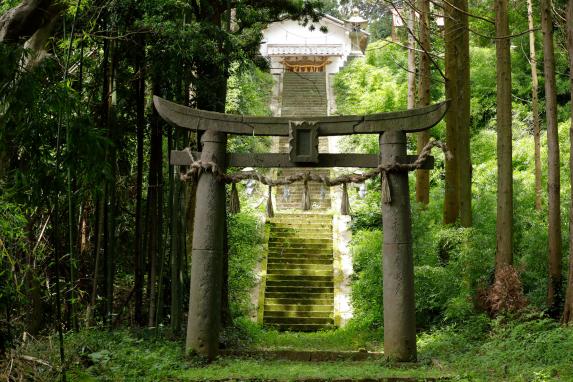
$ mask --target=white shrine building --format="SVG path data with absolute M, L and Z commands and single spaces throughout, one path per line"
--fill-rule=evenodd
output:
M 314 29 L 310 30 L 309 25 L 303 26 L 298 21 L 290 20 L 270 24 L 263 33 L 264 37 L 260 49 L 261 55 L 269 60 L 275 86 L 271 108 L 275 116 L 281 115 L 281 103 L 283 76 L 285 72 L 308 73 L 325 73 L 328 101 L 327 115 L 331 115 L 334 111 L 334 99 L 331 87 L 332 77 L 350 60 L 356 57 L 362 57 L 366 48 L 369 33 L 364 30 L 366 26 L 366 20 L 362 19 L 355 10 L 353 15 L 347 22 L 326 14 L 318 23 L 313 24 Z M 326 32 L 321 31 L 326 28 Z

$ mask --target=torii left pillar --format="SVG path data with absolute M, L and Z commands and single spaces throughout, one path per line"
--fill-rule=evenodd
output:
M 411 229 L 411 217 L 408 178 L 408 173 L 403 171 L 388 173 L 389 185 L 392 198 L 390 203 L 382 203 L 383 229 L 383 305 L 384 327 L 384 353 L 386 358 L 395 361 L 403 362 L 416 361 L 416 334 L 414 284 L 414 272 Z M 402 131 L 387 131 L 380 136 L 380 148 L 382 164 L 387 165 L 394 163 L 399 158 L 405 156 L 407 147 L 406 134 Z
M 218 338 L 220 329 L 224 242 L 225 212 L 225 185 L 217 179 L 216 175 L 209 171 L 205 171 L 200 175 L 196 191 L 195 221 L 193 236 L 191 271 L 190 298 L 187 330 L 186 349 L 188 354 L 194 353 L 212 360 L 216 357 L 218 350 Z M 206 130 L 202 137 L 202 148 L 201 161 L 205 163 L 212 162 L 218 165 L 220 169 L 224 171 L 227 138 L 226 134 Z

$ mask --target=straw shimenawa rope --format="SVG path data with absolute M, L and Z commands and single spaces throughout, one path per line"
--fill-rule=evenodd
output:
M 363 174 L 346 174 L 332 179 L 328 176 L 316 174 L 307 171 L 282 178 L 274 179 L 256 172 L 241 172 L 226 174 L 222 171 L 221 167 L 212 161 L 204 162 L 201 160 L 195 160 L 189 147 L 185 150 L 189 155 L 192 162 L 189 169 L 181 174 L 181 181 L 195 180 L 204 172 L 210 172 L 216 175 L 218 180 L 226 184 L 235 184 L 245 180 L 254 180 L 271 187 L 288 185 L 298 182 L 304 182 L 306 190 L 309 181 L 322 183 L 327 186 L 331 187 L 353 183 L 362 183 L 367 180 L 372 179 L 380 175 L 382 188 L 382 199 L 385 204 L 391 203 L 391 197 L 388 173 L 393 172 L 413 171 L 422 168 L 424 163 L 430 155 L 433 148 L 440 148 L 444 153 L 449 161 L 452 157 L 445 143 L 435 140 L 431 140 L 422 150 L 420 154 L 414 162 L 405 164 L 396 162 L 389 164 L 384 164 L 380 165 L 375 169 Z M 308 191 L 303 199 L 303 208 L 310 204 Z

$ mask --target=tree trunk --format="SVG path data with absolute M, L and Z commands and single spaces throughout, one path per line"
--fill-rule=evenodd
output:
M 451 159 L 445 159 L 445 190 L 444 213 L 444 224 L 451 224 L 455 223 L 459 216 L 459 180 L 458 167 L 459 163 L 458 156 L 458 133 L 459 129 L 458 118 L 460 103 L 458 96 L 459 92 L 459 81 L 456 79 L 460 76 L 456 55 L 459 54 L 458 40 L 460 39 L 460 25 L 458 13 L 452 5 L 457 5 L 458 0 L 452 0 L 451 4 L 444 2 L 445 39 L 445 63 L 446 85 L 446 97 L 451 103 L 446 115 L 446 141 L 449 149 L 452 155 Z
M 115 51 L 115 47 L 116 41 L 112 40 L 109 42 L 110 60 L 110 66 L 107 73 L 109 78 L 106 80 L 107 90 L 106 97 L 104 101 L 107 105 L 107 115 L 105 115 L 108 132 L 108 137 L 112 143 L 107 160 L 111 165 L 111 178 L 106 188 L 107 189 L 106 196 L 105 226 L 106 238 L 104 242 L 105 260 L 105 295 L 106 307 L 105 311 L 106 321 L 110 328 L 112 324 L 114 293 L 114 289 L 116 238 L 117 194 L 116 186 L 117 168 L 118 127 L 115 122 L 114 110 L 116 102 L 115 87 L 115 76 L 117 55 Z
M 562 300 L 561 251 L 562 242 L 561 231 L 560 196 L 560 166 L 556 94 L 556 86 L 553 35 L 552 0 L 541 0 L 540 5 L 543 35 L 544 55 L 544 69 L 547 125 L 548 165 L 548 239 L 549 249 L 548 266 L 549 270 L 547 300 L 547 304 L 550 314 L 555 318 L 558 314 Z
M 419 39 L 422 50 L 419 60 L 419 69 L 418 106 L 428 106 L 431 101 L 430 89 L 431 83 L 430 59 L 428 54 L 431 48 L 429 23 L 430 5 L 430 0 L 418 0 L 418 9 L 420 14 L 419 31 Z M 416 170 L 416 202 L 426 205 L 429 204 L 429 170 Z M 429 130 L 417 133 L 417 153 L 420 154 L 424 146 L 428 143 L 430 136 Z
M 95 230 L 94 235 L 95 239 L 94 252 L 94 260 L 92 284 L 90 299 L 90 302 L 86 310 L 86 324 L 88 327 L 94 325 L 94 312 L 96 308 L 97 300 L 97 291 L 100 262 L 100 258 L 104 227 L 104 201 L 103 196 L 99 196 L 96 201 L 95 214 L 95 225 L 94 223 Z
M 149 301 L 148 326 L 153 327 L 156 325 L 157 296 L 157 282 L 159 273 L 161 253 L 160 242 L 162 234 L 161 217 L 162 169 L 163 158 L 162 149 L 163 141 L 162 128 L 159 115 L 154 109 L 153 113 L 151 138 L 150 145 L 150 159 L 148 201 L 149 205 L 148 224 L 148 252 L 150 268 L 149 269 Z M 160 90 L 155 78 L 153 88 L 155 94 L 159 94 Z
M 181 216 L 184 215 L 183 192 L 183 186 L 177 175 L 173 173 L 174 179 L 173 208 L 172 207 L 171 222 L 172 227 L 171 234 L 171 313 L 171 328 L 176 337 L 180 334 L 182 322 L 182 315 L 183 311 L 182 306 L 182 264 L 183 242 L 181 238 L 183 234 L 183 228 Z M 174 136 L 174 145 L 177 150 L 183 137 L 183 132 L 176 130 Z M 174 171 L 173 166 L 170 171 Z
M 27 215 L 27 223 L 25 228 L 28 244 L 28 249 L 26 259 L 26 264 L 24 276 L 24 282 L 27 300 L 29 304 L 29 308 L 26 312 L 26 330 L 34 335 L 38 334 L 46 325 L 44 318 L 46 307 L 42 297 L 42 286 L 40 282 L 41 278 L 38 276 L 34 250 L 33 251 L 35 241 L 34 232 L 35 220 L 31 217 Z
M 458 75 L 455 79 L 458 81 L 457 92 L 457 97 L 459 101 L 457 112 L 457 126 L 458 130 L 457 137 L 457 148 L 456 152 L 458 160 L 459 202 L 460 223 L 462 227 L 470 227 L 472 223 L 471 194 L 471 176 L 472 172 L 470 148 L 470 100 L 471 96 L 470 87 L 469 35 L 468 12 L 468 0 L 457 0 L 456 4 L 460 11 L 456 11 L 459 29 L 459 36 L 456 40 L 457 51 L 456 56 Z
M 134 287 L 135 303 L 134 316 L 136 324 L 141 326 L 144 324 L 142 311 L 143 301 L 143 283 L 144 261 L 142 243 L 142 199 L 143 177 L 144 155 L 145 104 L 145 39 L 141 36 L 138 40 L 138 53 L 136 59 L 137 82 L 136 87 L 136 111 L 137 117 L 136 121 L 137 151 L 136 199 L 135 224 L 134 263 Z
M 568 4 L 566 22 L 567 26 L 567 37 L 570 66 L 570 81 L 571 103 L 571 122 L 569 134 L 570 142 L 570 157 L 569 161 L 570 173 L 570 180 L 573 185 L 573 0 L 569 0 Z M 568 281 L 562 320 L 563 323 L 569 323 L 573 322 L 573 202 L 570 206 L 569 217 L 569 260 Z M 570 200 L 573 201 L 573 187 L 570 192 Z
M 224 232 L 223 260 L 223 277 L 221 303 L 221 327 L 225 328 L 232 324 L 232 317 L 230 309 L 229 290 L 229 258 L 228 225 L 228 219 L 227 210 L 225 209 L 224 217 L 225 221 Z
M 414 109 L 416 102 L 416 60 L 415 43 L 415 39 L 413 34 L 415 29 L 415 21 L 416 13 L 414 9 L 411 9 L 410 13 L 407 19 L 408 29 L 413 33 L 408 33 L 408 88 L 407 105 L 408 109 Z
M 535 210 L 541 210 L 541 194 L 542 190 L 541 157 L 540 128 L 539 112 L 538 91 L 539 86 L 538 82 L 537 65 L 535 46 L 535 37 L 532 0 L 527 0 L 528 10 L 528 26 L 530 30 L 529 36 L 530 58 L 532 85 L 532 111 L 533 123 L 534 145 L 534 153 L 535 167 L 534 171 L 535 177 Z
M 508 265 L 512 265 L 513 261 L 512 235 L 513 191 L 512 166 L 512 109 L 511 86 L 511 72 L 510 39 L 502 36 L 509 36 L 508 0 L 496 0 L 496 33 L 497 105 L 497 174 L 498 178 L 497 187 L 496 256 L 496 272 Z

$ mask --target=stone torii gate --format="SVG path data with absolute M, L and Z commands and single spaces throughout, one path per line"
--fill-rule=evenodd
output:
M 292 117 L 251 117 L 198 110 L 176 104 L 158 97 L 154 97 L 155 108 L 163 119 L 175 127 L 204 132 L 201 139 L 202 151 L 193 155 L 201 161 L 194 161 L 189 152 L 175 151 L 171 152 L 171 164 L 183 166 L 210 164 L 198 179 L 193 239 L 191 281 L 187 339 L 188 350 L 212 359 L 217 355 L 220 317 L 225 211 L 225 184 L 220 177 L 227 167 L 283 168 L 288 167 L 344 167 L 381 168 L 378 166 L 413 163 L 418 157 L 406 155 L 406 134 L 427 130 L 439 122 L 446 113 L 448 102 L 411 110 L 362 116 L 302 117 L 293 122 Z M 414 278 L 409 190 L 407 170 L 388 171 L 387 177 L 391 200 L 382 203 L 383 229 L 383 282 L 384 354 L 390 359 L 398 361 L 412 361 L 416 359 L 416 344 Z M 350 135 L 351 134 L 379 134 L 380 155 L 356 154 L 322 154 L 318 152 L 318 136 Z M 227 134 L 258 136 L 290 136 L 290 154 L 248 154 L 226 153 Z M 433 167 L 433 158 L 429 157 L 422 168 L 429 169 Z

